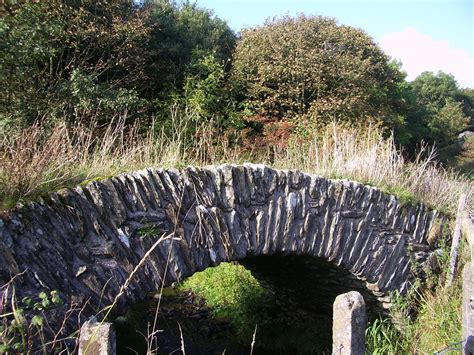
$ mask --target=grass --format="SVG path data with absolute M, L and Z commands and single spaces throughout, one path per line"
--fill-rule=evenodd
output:
M 93 123 L 87 126 L 80 124 L 69 127 L 60 125 L 50 129 L 37 125 L 12 132 L 5 132 L 0 138 L 0 208 L 10 208 L 18 201 L 35 199 L 46 192 L 116 175 L 121 172 L 134 170 L 149 166 L 175 166 L 186 155 L 179 137 L 166 137 L 163 132 L 156 133 L 152 128 L 145 134 L 139 133 L 139 126 L 127 127 L 124 119 L 117 119 L 104 128 Z
M 301 142 L 295 140 L 289 143 L 289 148 L 276 153 L 275 166 L 282 168 L 297 169 L 318 174 L 323 176 L 349 179 L 375 186 L 401 197 L 403 203 L 422 202 L 431 207 L 453 215 L 455 214 L 459 197 L 462 191 L 468 193 L 468 199 L 473 196 L 473 184 L 467 177 L 452 170 L 443 168 L 435 159 L 436 151 L 427 147 L 422 147 L 414 161 L 408 161 L 397 148 L 394 142 L 393 136 L 386 138 L 383 130 L 374 126 L 346 128 L 333 124 L 328 126 L 323 130 L 315 133 L 313 137 L 302 146 Z
M 250 272 L 240 265 L 229 263 L 222 263 L 218 267 L 210 268 L 196 274 L 184 281 L 180 288 L 182 290 L 190 289 L 195 293 L 205 299 L 207 305 L 212 308 L 214 316 L 220 318 L 229 319 L 235 326 L 241 336 L 249 338 L 254 331 L 255 323 L 262 321 L 256 318 L 256 312 L 269 302 L 268 296 L 263 288 Z
M 0 138 L 0 209 L 12 208 L 17 202 L 34 200 L 47 192 L 99 180 L 125 172 L 148 167 L 182 167 L 188 165 L 203 165 L 225 163 L 240 163 L 248 160 L 284 169 L 296 169 L 332 178 L 345 178 L 376 186 L 383 190 L 400 196 L 403 203 L 423 202 L 433 208 L 454 214 L 461 191 L 468 193 L 468 202 L 473 194 L 473 183 L 468 178 L 436 164 L 434 151 L 423 148 L 415 161 L 409 163 L 396 148 L 392 137 L 386 138 L 383 131 L 377 127 L 349 128 L 333 124 L 317 132 L 313 136 L 302 141 L 296 138 L 290 140 L 286 147 L 270 147 L 265 151 L 249 155 L 241 150 L 238 142 L 233 144 L 223 135 L 214 133 L 212 123 L 189 130 L 191 118 L 184 112 L 174 108 L 172 112 L 172 130 L 167 134 L 153 125 L 146 129 L 139 125 L 129 126 L 125 125 L 126 118 L 118 118 L 103 128 L 93 123 L 88 125 L 78 124 L 68 127 L 60 125 L 50 129 L 39 125 L 4 133 Z
M 446 348 L 461 341 L 462 278 L 461 273 L 462 268 L 469 258 L 469 250 L 463 242 L 460 255 L 460 259 L 457 276 L 451 287 L 444 287 L 443 276 L 439 277 L 434 288 L 422 291 L 416 286 L 411 288 L 409 293 L 405 297 L 395 296 L 394 305 L 390 311 L 390 318 L 375 319 L 369 326 L 366 333 L 367 348 L 369 353 L 374 354 L 423 354 L 432 353 Z M 446 246 L 440 258 L 442 269 L 447 273 L 449 261 L 449 251 Z
M 459 276 L 456 282 L 451 288 L 438 287 L 434 290 L 429 290 L 419 295 L 416 304 L 418 308 L 412 320 L 409 316 L 404 324 L 396 326 L 389 318 L 382 318 L 374 320 L 368 328 L 366 334 L 367 348 L 370 354 L 424 354 L 439 351 L 451 345 L 461 341 L 461 316 L 462 294 L 461 280 Z M 410 307 L 406 303 L 404 307 Z M 411 306 L 416 305 L 412 302 Z

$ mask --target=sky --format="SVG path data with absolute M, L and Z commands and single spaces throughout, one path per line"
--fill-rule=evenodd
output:
M 362 29 L 376 41 L 389 56 L 402 62 L 402 69 L 408 73 L 407 79 L 412 80 L 424 71 L 444 71 L 453 75 L 461 87 L 474 87 L 474 0 L 273 0 L 196 0 L 199 6 L 212 10 L 220 18 L 226 20 L 230 27 L 237 32 L 243 28 L 262 25 L 267 18 L 289 14 L 294 15 L 301 13 L 326 16 L 336 18 L 340 24 L 349 25 Z

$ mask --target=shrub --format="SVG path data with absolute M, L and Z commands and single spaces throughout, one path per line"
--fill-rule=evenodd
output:
M 389 64 L 389 59 L 367 34 L 360 30 L 348 26 L 338 25 L 336 21 L 329 18 L 299 15 L 297 18 L 285 17 L 269 20 L 262 26 L 244 30 L 237 44 L 234 57 L 234 78 L 243 89 L 249 112 L 254 115 L 260 115 L 270 119 L 288 119 L 295 118 L 297 123 L 304 117 L 303 127 L 309 122 L 327 122 L 335 119 L 356 122 L 364 121 L 370 118 L 387 122 L 392 115 L 391 108 L 390 91 L 396 91 L 396 83 L 402 81 L 403 76 L 396 66 Z

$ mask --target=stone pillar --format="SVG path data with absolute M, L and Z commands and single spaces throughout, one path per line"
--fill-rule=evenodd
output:
M 361 293 L 354 291 L 337 296 L 333 305 L 333 346 L 333 354 L 340 355 L 364 355 L 365 351 L 365 334 L 367 322 L 366 309 L 365 303 Z
M 79 343 L 79 355 L 116 355 L 116 336 L 114 328 L 112 324 L 106 322 L 102 323 L 86 321 L 81 327 Z
M 462 289 L 463 287 L 462 316 L 462 339 L 466 341 L 463 345 L 463 354 L 468 355 L 474 355 L 474 265 L 471 261 L 465 265 L 463 272 L 463 282 Z

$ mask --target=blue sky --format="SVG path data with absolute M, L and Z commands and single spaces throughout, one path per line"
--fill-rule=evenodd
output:
M 425 70 L 435 71 L 440 70 L 453 74 L 462 87 L 474 87 L 474 0 L 327 0 L 197 0 L 198 5 L 212 10 L 219 17 L 225 20 L 236 32 L 245 27 L 253 27 L 263 24 L 266 18 L 287 14 L 294 15 L 301 13 L 327 16 L 336 18 L 339 23 L 360 28 L 369 34 L 392 57 L 402 61 L 404 70 L 408 72 L 408 79 L 411 80 Z

